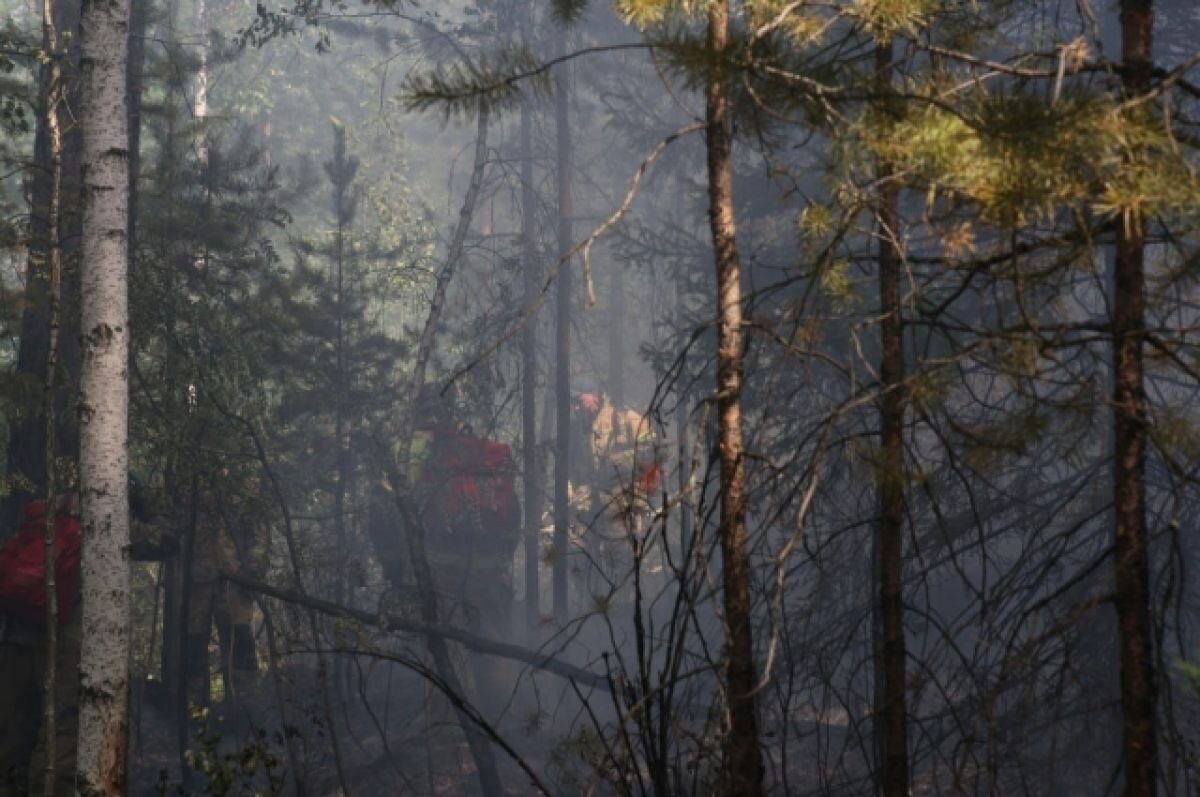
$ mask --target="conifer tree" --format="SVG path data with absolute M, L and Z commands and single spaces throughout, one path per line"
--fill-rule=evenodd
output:
M 1113 338 L 1114 512 L 1115 603 L 1118 615 L 1125 780 L 1125 794 L 1131 797 L 1152 797 L 1158 790 L 1157 734 L 1157 716 L 1153 635 L 1151 617 L 1146 488 L 1147 420 L 1143 350 L 1146 327 L 1146 226 L 1149 221 L 1139 207 L 1127 209 L 1117 222 L 1112 327 Z M 1149 92 L 1152 67 L 1151 45 L 1154 20 L 1153 0 L 1124 0 L 1120 3 L 1122 79 L 1128 97 Z
M 901 269 L 899 196 L 890 165 L 885 161 L 878 166 L 878 272 L 881 320 L 880 405 L 881 456 L 877 471 L 880 515 L 876 554 L 879 626 L 876 644 L 876 715 L 881 726 L 878 730 L 882 792 L 889 797 L 904 797 L 909 793 L 907 711 L 906 649 L 903 598 L 905 493 L 904 428 L 906 379 L 901 294 Z M 881 104 L 887 105 L 891 88 L 894 46 L 890 40 L 876 43 L 875 70 Z
M 708 170 L 709 215 L 716 271 L 717 317 L 717 371 L 718 457 L 720 465 L 719 523 L 718 534 L 721 545 L 724 619 L 728 636 L 724 663 L 729 717 L 723 752 L 727 792 L 753 796 L 763 792 L 763 775 L 755 694 L 757 685 L 752 620 L 746 522 L 746 490 L 742 422 L 743 353 L 741 267 L 737 246 L 732 174 L 733 120 L 728 71 L 724 62 L 730 45 L 730 2 L 719 0 L 708 7 L 707 43 L 715 68 L 706 78 L 706 146 Z

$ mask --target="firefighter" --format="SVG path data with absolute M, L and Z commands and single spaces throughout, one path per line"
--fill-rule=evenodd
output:
M 660 451 L 650 422 L 634 410 L 617 406 L 590 376 L 575 379 L 572 392 L 572 459 L 570 473 L 572 504 L 581 528 L 582 545 L 594 564 L 598 565 L 609 586 L 618 582 L 627 568 L 628 535 L 640 532 L 644 518 L 650 512 L 652 495 L 661 471 Z M 593 568 L 589 568 L 588 589 L 594 591 Z
M 573 490 L 586 491 L 592 516 L 606 511 L 612 519 L 619 519 L 637 508 L 646 509 L 661 468 L 657 441 L 650 421 L 632 409 L 616 406 L 609 395 L 601 390 L 593 379 L 584 377 L 577 380 L 573 390 L 572 413 L 572 459 L 571 478 Z
M 493 639 L 504 640 L 511 635 L 512 560 L 521 532 L 520 513 L 515 491 L 515 466 L 509 446 L 480 436 L 455 420 L 453 410 L 432 391 L 425 391 L 418 409 L 418 427 L 413 447 L 413 482 L 425 530 L 426 551 L 444 619 L 449 623 Z M 503 666 L 472 657 L 470 669 L 478 693 L 487 702 L 500 695 L 506 674 Z
M 5 596 L 0 638 L 0 717 L 0 795 L 13 795 L 39 792 L 45 763 L 44 744 L 41 733 L 43 680 L 46 665 L 45 606 L 32 591 L 24 601 L 21 595 Z M 75 755 L 78 703 L 78 671 L 80 656 L 80 632 L 78 598 L 80 527 L 77 498 L 71 494 L 58 497 L 55 521 L 56 546 L 58 550 L 58 620 L 56 660 L 56 773 L 55 794 L 74 794 Z M 18 567 L 18 558 L 27 566 L 36 562 L 46 523 L 46 503 L 40 500 L 26 503 L 18 533 L 6 543 L 5 568 Z M 28 586 L 35 590 L 42 571 L 40 567 L 29 572 Z M 16 577 L 6 571 L 0 574 L 11 586 Z M 12 555 L 19 545 L 27 555 Z
M 199 705 L 210 703 L 209 645 L 213 626 L 217 631 L 220 657 L 219 668 L 225 696 L 236 697 L 242 689 L 254 690 L 258 685 L 259 666 L 253 630 L 254 597 L 251 592 L 225 579 L 225 574 L 239 574 L 258 580 L 264 580 L 267 563 L 266 510 L 255 478 L 232 479 L 230 469 L 224 468 L 218 484 L 215 480 L 200 490 L 192 554 L 191 587 L 188 599 L 188 626 L 185 652 L 189 699 Z M 244 494 L 229 490 L 226 485 L 240 483 L 249 487 Z
M 0 796 L 39 792 L 45 766 L 45 740 L 41 733 L 43 681 L 46 667 L 45 608 L 39 584 L 30 583 L 28 592 L 20 593 L 17 583 L 44 579 L 41 559 L 47 507 L 43 501 L 33 501 L 24 506 L 22 526 L 4 546 L 3 567 L 22 568 L 22 573 L 0 572 L 5 587 L 0 624 L 0 719 Z M 74 795 L 81 631 L 79 599 L 80 529 L 78 493 L 70 492 L 59 495 L 55 502 L 56 569 L 58 616 L 55 677 L 56 719 L 55 750 L 55 795 Z M 140 479 L 129 477 L 131 557 L 142 561 L 163 559 L 175 554 L 178 546 L 172 536 L 163 532 L 152 513 Z

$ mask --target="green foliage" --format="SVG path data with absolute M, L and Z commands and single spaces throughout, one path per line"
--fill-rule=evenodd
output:
M 979 91 L 954 108 L 935 102 L 906 105 L 903 114 L 868 118 L 863 134 L 872 153 L 910 172 L 925 184 L 929 203 L 941 196 L 976 203 L 984 219 L 1009 226 L 1052 218 L 1064 208 L 1083 206 L 1105 215 L 1134 211 L 1147 215 L 1196 206 L 1200 193 L 1191 158 L 1176 145 L 1163 121 L 1138 109 L 1125 110 L 1103 95 L 1072 93 L 1054 100 L 1030 92 Z M 913 87 L 917 95 L 934 92 L 932 85 Z
M 978 472 L 986 472 L 1005 461 L 1010 461 L 1029 452 L 1035 444 L 1039 443 L 1050 429 L 1051 421 L 1050 415 L 1038 407 L 1029 405 L 1019 408 L 991 423 L 966 425 L 961 426 L 960 457 Z
M 834 305 L 843 307 L 851 303 L 854 298 L 854 284 L 850 272 L 850 264 L 843 260 L 836 260 L 825 265 L 819 270 L 818 281 L 821 289 L 826 296 Z
M 588 0 L 552 0 L 551 6 L 553 19 L 559 24 L 570 26 L 577 22 L 587 11 L 589 4 Z
M 203 794 L 215 797 L 226 797 L 230 795 L 245 795 L 249 797 L 265 797 L 283 794 L 283 782 L 281 762 L 273 752 L 266 733 L 256 728 L 253 740 L 235 750 L 222 750 L 222 736 L 210 726 L 210 717 L 207 709 L 192 706 L 191 712 L 192 720 L 196 728 L 195 745 L 184 754 L 187 764 L 204 779 Z
M 630 24 L 641 28 L 645 28 L 664 23 L 674 15 L 678 15 L 684 18 L 693 17 L 705 8 L 705 3 L 701 0 L 615 0 L 615 8 L 619 16 Z
M 1156 447 L 1170 455 L 1175 462 L 1194 462 L 1200 459 L 1200 424 L 1192 413 L 1183 408 L 1167 406 L 1157 411 L 1151 430 L 1151 437 Z
M 521 99 L 523 89 L 540 94 L 547 93 L 551 85 L 550 70 L 531 52 L 523 48 L 514 48 L 489 59 L 461 60 L 428 72 L 415 72 L 406 79 L 402 95 L 406 108 L 416 111 L 439 110 L 446 120 L 470 119 L 483 105 L 498 112 L 512 107 Z
M 944 4 L 935 0 L 853 0 L 846 14 L 859 21 L 866 32 L 878 39 L 886 40 L 898 34 L 914 35 L 932 19 L 933 15 L 943 8 Z
M 0 130 L 10 136 L 18 136 L 30 131 L 28 108 L 32 105 L 29 94 L 29 84 L 24 78 L 18 58 L 23 55 L 23 60 L 36 62 L 41 54 L 16 25 L 12 18 L 0 20 Z

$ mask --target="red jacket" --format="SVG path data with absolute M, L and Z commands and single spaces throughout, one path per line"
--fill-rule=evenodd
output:
M 47 617 L 46 595 L 44 580 L 44 545 L 43 538 L 46 520 L 46 506 L 41 500 L 26 505 L 21 526 L 18 532 L 0 547 L 0 611 L 19 622 L 34 625 L 44 625 Z M 79 518 L 60 512 L 55 519 L 56 590 L 59 625 L 65 624 L 70 620 L 79 598 L 81 542 L 81 526 Z

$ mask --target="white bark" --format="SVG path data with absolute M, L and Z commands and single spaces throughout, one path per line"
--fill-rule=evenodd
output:
M 208 46 L 209 26 L 207 4 L 206 0 L 197 0 L 195 8 L 196 22 L 202 42 L 198 54 L 198 62 L 194 84 L 193 112 L 197 134 L 196 143 L 198 155 L 202 163 L 207 163 L 209 153 L 207 131 L 209 81 L 208 62 Z
M 77 785 L 82 796 L 123 794 L 126 763 L 129 626 L 129 526 L 127 497 L 128 325 L 127 292 L 128 250 L 128 123 L 126 111 L 129 0 L 84 0 L 81 41 L 83 86 L 81 103 L 83 196 L 82 243 L 82 368 L 80 390 L 81 440 L 80 465 L 83 525 L 82 589 L 83 625 Z

